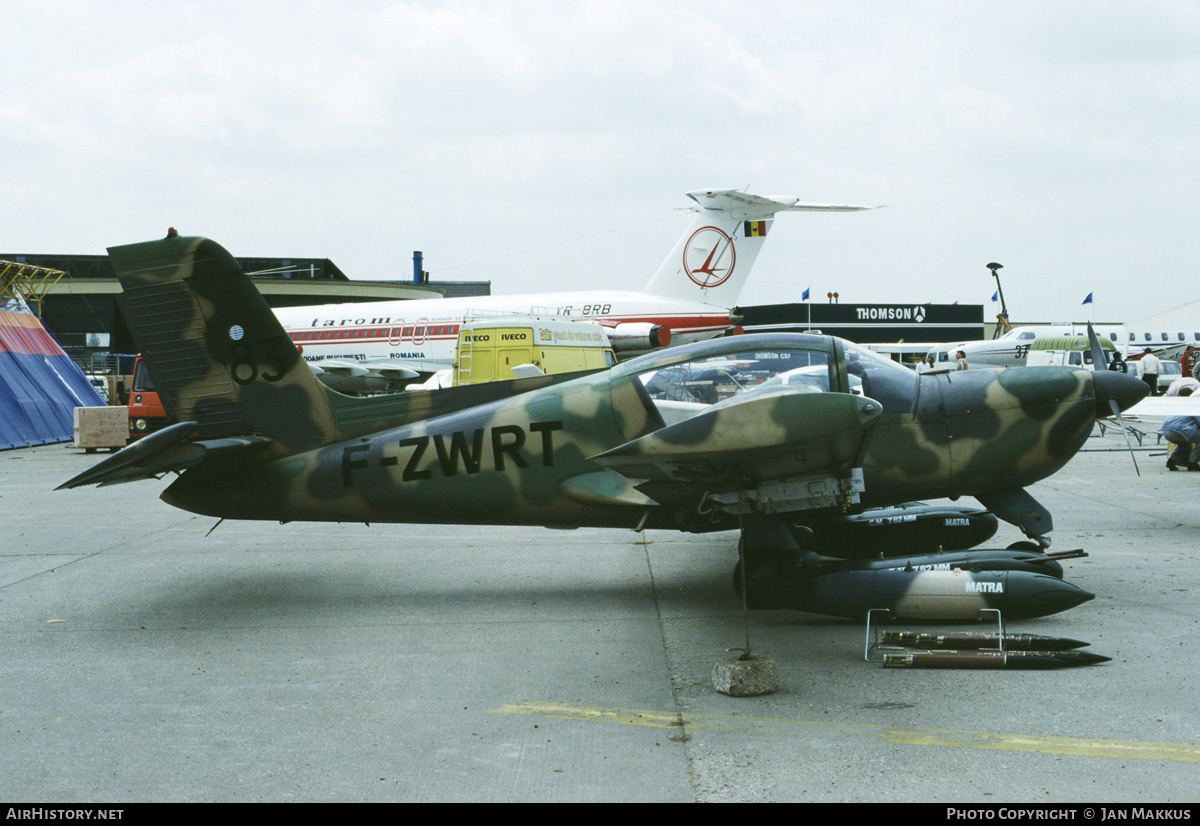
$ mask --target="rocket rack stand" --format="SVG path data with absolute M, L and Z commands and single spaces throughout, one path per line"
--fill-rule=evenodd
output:
M 904 651 L 903 647 L 881 645 L 879 637 L 879 623 L 873 623 L 874 615 L 878 614 L 885 615 L 880 619 L 885 622 L 895 621 L 895 617 L 889 609 L 878 608 L 867 610 L 866 634 L 864 648 L 864 660 L 868 662 L 881 662 L 885 661 L 885 655 L 873 658 L 872 653 L 876 651 Z M 999 643 L 997 649 L 980 649 L 984 650 L 1004 650 L 1004 625 L 1001 610 L 984 608 L 978 611 L 977 621 L 982 621 L 986 619 L 985 615 L 990 614 L 995 615 Z

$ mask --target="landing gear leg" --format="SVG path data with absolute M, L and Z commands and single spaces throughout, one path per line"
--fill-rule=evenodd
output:
M 1027 537 L 1037 543 L 1039 550 L 1044 551 L 1049 548 L 1051 541 L 1047 534 L 1054 529 L 1051 514 L 1026 491 L 1022 487 L 978 496 L 975 497 L 996 516 L 1020 528 Z
M 745 569 L 745 596 L 748 607 L 761 609 L 782 608 L 788 607 L 788 598 L 792 590 L 791 586 L 801 559 L 801 549 L 782 519 L 771 517 L 757 517 L 745 521 L 740 539 L 740 558 L 734 570 L 734 588 L 740 599 L 743 591 L 743 562 Z

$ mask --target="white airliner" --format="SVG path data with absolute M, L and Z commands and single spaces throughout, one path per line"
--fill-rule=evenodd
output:
M 1024 365 L 1033 341 L 1054 337 L 1087 337 L 1087 325 L 1054 324 L 1046 326 L 1018 326 L 996 339 L 968 341 L 935 345 L 931 350 L 939 367 L 954 364 L 956 351 L 963 350 L 969 366 L 999 367 Z M 1132 323 L 1128 325 L 1101 325 L 1095 327 L 1097 334 L 1112 341 L 1118 350 L 1130 357 L 1136 358 L 1146 351 L 1151 351 L 1163 358 L 1177 358 L 1189 344 L 1200 349 L 1200 330 L 1168 329 L 1152 329 Z
M 874 208 L 866 206 L 801 203 L 797 198 L 758 196 L 735 190 L 697 190 L 686 194 L 694 201 L 694 220 L 642 292 L 595 289 L 515 295 L 353 303 L 275 309 L 276 314 L 304 357 L 320 373 L 345 376 L 379 375 L 401 384 L 451 366 L 461 324 L 499 314 L 554 316 L 599 323 L 605 327 L 615 350 L 623 357 L 661 347 L 714 337 L 739 324 L 735 303 L 778 211 L 848 212 Z

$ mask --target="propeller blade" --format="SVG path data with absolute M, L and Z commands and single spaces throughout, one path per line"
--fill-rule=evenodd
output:
M 1140 470 L 1136 462 L 1136 458 L 1130 439 L 1128 430 L 1124 424 L 1118 403 L 1115 399 L 1109 399 L 1109 403 L 1115 417 L 1124 435 L 1137 475 L 1140 477 Z
M 1088 322 L 1087 326 L 1089 346 L 1092 359 L 1093 369 L 1098 370 L 1107 369 L 1108 363 L 1105 357 L 1103 349 L 1091 323 L 1092 322 Z

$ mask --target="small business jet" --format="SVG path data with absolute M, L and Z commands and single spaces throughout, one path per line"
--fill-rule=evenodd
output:
M 930 351 L 935 355 L 935 364 L 939 367 L 953 366 L 956 351 L 963 350 L 970 366 L 995 367 L 1024 366 L 1035 342 L 1049 338 L 1077 337 L 1086 341 L 1087 325 L 1054 324 L 1043 326 L 1018 326 L 996 339 L 940 344 Z M 1106 325 L 1096 328 L 1096 333 L 1112 342 L 1117 350 L 1134 359 L 1149 351 L 1164 359 L 1177 358 L 1188 345 L 1200 347 L 1200 330 L 1165 330 L 1135 329 L 1121 325 Z
M 399 387 L 452 366 L 462 324 L 502 314 L 545 316 L 594 322 L 604 326 L 614 349 L 622 359 L 672 344 L 688 343 L 718 336 L 740 323 L 735 304 L 778 211 L 850 212 L 874 208 L 866 206 L 801 203 L 798 198 L 758 196 L 735 190 L 697 190 L 686 194 L 694 203 L 695 218 L 642 291 L 591 289 L 516 295 L 353 303 L 275 309 L 275 313 L 304 358 L 323 379 L 383 376 Z

